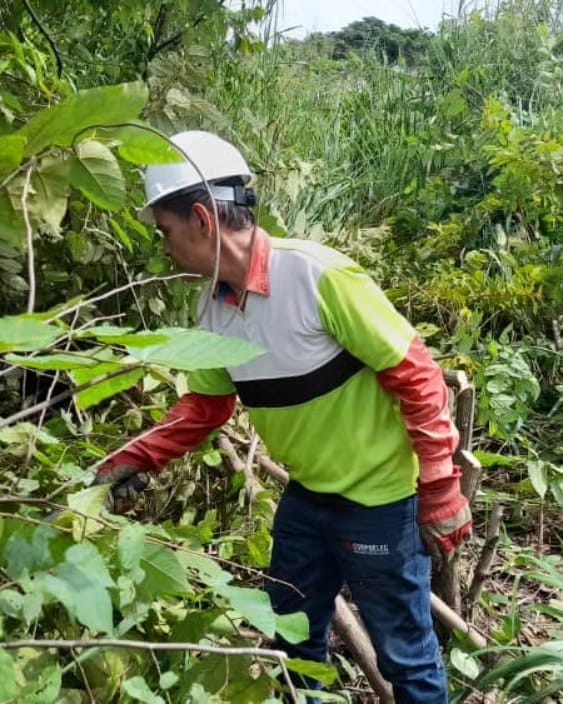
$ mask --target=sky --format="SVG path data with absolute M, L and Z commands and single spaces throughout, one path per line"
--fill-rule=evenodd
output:
M 456 14 L 461 0 L 280 0 L 280 16 L 278 26 L 279 30 L 297 25 L 298 28 L 289 32 L 289 36 L 301 37 L 313 31 L 325 32 L 339 29 L 352 22 L 367 16 L 375 16 L 384 21 L 404 27 L 425 27 L 436 29 L 443 13 Z M 470 2 L 466 0 L 463 4 L 467 7 L 476 5 L 476 1 Z

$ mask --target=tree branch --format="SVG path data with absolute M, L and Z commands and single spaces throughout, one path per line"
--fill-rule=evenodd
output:
M 23 0 L 24 6 L 41 33 L 47 41 L 55 57 L 57 65 L 57 72 L 58 78 L 61 78 L 64 67 L 61 56 L 54 42 L 49 34 L 43 26 L 33 9 L 28 0 Z
M 27 648 L 59 649 L 118 648 L 129 649 L 153 652 L 158 651 L 187 652 L 204 653 L 228 656 L 244 656 L 275 660 L 280 664 L 293 704 L 299 704 L 298 694 L 287 670 L 285 661 L 289 658 L 284 651 L 249 647 L 231 647 L 209 646 L 192 643 L 179 642 L 173 643 L 152 642 L 112 639 L 84 640 L 77 639 L 75 640 L 23 640 L 8 642 L 0 642 L 0 648 L 7 650 L 13 650 Z

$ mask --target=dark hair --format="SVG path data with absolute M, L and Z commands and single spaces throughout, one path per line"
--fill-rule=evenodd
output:
M 203 203 L 211 212 L 213 208 L 211 199 L 206 189 L 202 187 L 187 193 L 173 194 L 160 200 L 154 205 L 154 209 L 159 209 L 173 213 L 179 216 L 188 218 L 195 202 Z M 239 231 L 254 226 L 256 221 L 254 214 L 250 207 L 236 204 L 235 202 L 215 199 L 220 223 L 232 230 Z M 213 183 L 218 186 L 230 186 L 235 187 L 244 185 L 242 179 L 234 178 Z

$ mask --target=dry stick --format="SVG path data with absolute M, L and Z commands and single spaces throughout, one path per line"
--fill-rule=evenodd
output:
M 299 699 L 294 685 L 289 676 L 285 662 L 288 657 L 286 653 L 280 650 L 264 649 L 248 647 L 231 647 L 209 646 L 183 642 L 167 643 L 112 639 L 84 640 L 23 640 L 8 642 L 0 642 L 0 648 L 7 650 L 27 648 L 63 649 L 86 648 L 115 648 L 132 649 L 146 651 L 164 651 L 204 653 L 228 656 L 244 656 L 276 660 L 280 665 L 294 704 L 299 704 Z
M 33 166 L 31 165 L 27 170 L 21 200 L 26 231 L 26 236 L 28 252 L 28 263 L 29 289 L 27 311 L 28 314 L 34 311 L 36 295 L 35 261 L 33 243 L 33 229 L 30 221 L 27 201 L 29 192 L 30 182 Z
M 469 599 L 471 603 L 475 603 L 479 600 L 485 581 L 490 575 L 490 571 L 495 559 L 499 540 L 501 523 L 503 512 L 503 506 L 499 503 L 495 503 L 492 508 L 490 519 L 485 542 L 475 570 L 469 593 Z
M 80 672 L 90 703 L 91 704 L 96 704 L 96 700 L 94 696 L 91 688 L 85 671 L 82 663 L 79 657 L 78 658 L 74 649 L 70 649 L 71 654 L 74 661 Z

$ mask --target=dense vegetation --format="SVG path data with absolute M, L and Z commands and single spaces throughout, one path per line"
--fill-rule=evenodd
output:
M 218 0 L 186 0 L 163 3 L 35 0 L 0 4 L 0 299 L 0 628 L 2 640 L 90 639 L 102 636 L 149 642 L 187 642 L 218 646 L 266 645 L 276 632 L 298 641 L 308 629 L 301 615 L 277 619 L 261 586 L 269 555 L 272 512 L 279 487 L 259 469 L 254 434 L 242 412 L 226 432 L 242 458 L 242 468 L 213 441 L 156 481 L 133 517 L 113 517 L 103 510 L 106 488 L 88 486 L 104 457 L 159 418 L 188 385 L 190 370 L 247 359 L 255 350 L 191 329 L 190 288 L 170 270 L 157 234 L 134 219 L 142 199 L 141 166 L 179 158 L 160 135 L 200 125 L 239 143 L 258 174 L 260 222 L 274 235 L 307 237 L 332 244 L 362 262 L 416 326 L 445 368 L 466 370 L 477 385 L 478 406 L 474 448 L 485 470 L 474 508 L 477 537 L 461 559 L 466 594 L 493 512 L 504 511 L 497 558 L 480 594 L 465 601 L 465 612 L 487 636 L 491 646 L 478 653 L 461 637 L 444 641 L 453 702 L 476 701 L 486 691 L 498 702 L 558 701 L 563 685 L 563 620 L 560 517 L 563 504 L 562 379 L 563 181 L 563 39 L 560 2 L 512 0 L 488 18 L 476 13 L 443 23 L 438 33 L 405 32 L 368 18 L 331 36 L 285 42 L 278 38 L 270 1 L 234 13 Z M 271 657 L 107 649 L 26 648 L 0 651 L 0 702 L 50 703 L 107 702 L 280 702 L 279 663 Z M 360 701 L 366 685 L 350 655 L 336 645 L 331 667 L 290 660 L 288 668 L 316 675 L 332 688 L 328 701 Z

